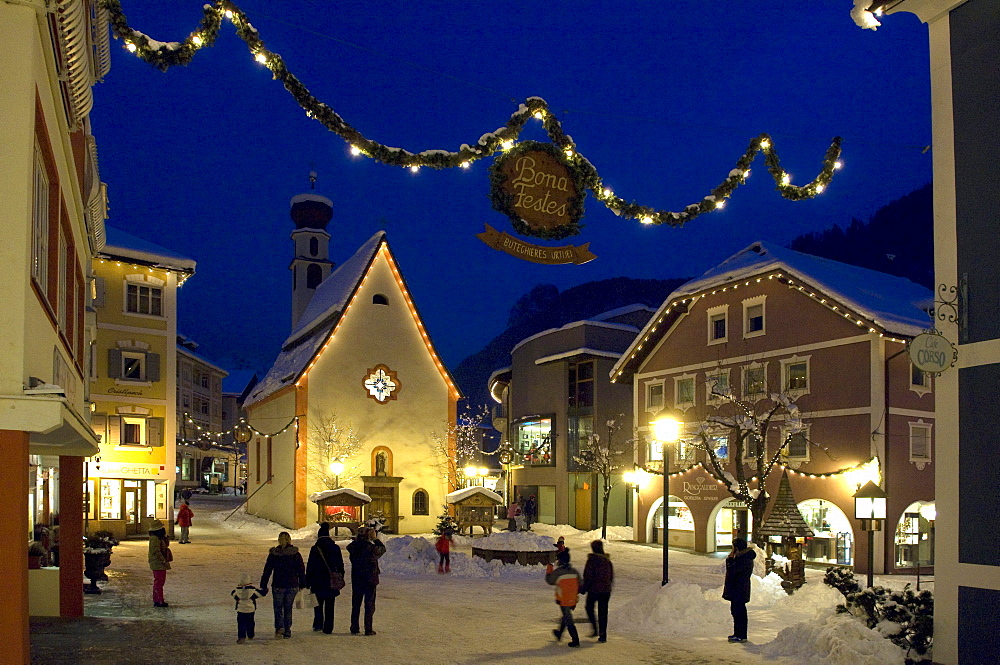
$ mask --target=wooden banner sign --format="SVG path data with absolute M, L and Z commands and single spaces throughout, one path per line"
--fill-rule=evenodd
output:
M 529 243 L 497 230 L 486 223 L 484 232 L 476 236 L 490 247 L 503 251 L 518 258 L 541 264 L 582 264 L 597 258 L 594 254 L 589 251 L 589 242 L 579 246 L 568 245 L 557 247 L 540 246 Z
M 507 215 L 518 233 L 539 238 L 555 240 L 578 234 L 580 229 L 579 221 L 583 215 L 583 201 L 585 193 L 579 184 L 579 175 L 573 165 L 567 161 L 559 148 L 551 144 L 525 140 L 496 159 L 490 169 L 492 202 L 495 209 Z

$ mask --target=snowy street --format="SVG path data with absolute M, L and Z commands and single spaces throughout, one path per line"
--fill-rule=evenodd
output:
M 902 663 L 902 651 L 851 617 L 832 616 L 840 594 L 821 583 L 822 571 L 808 570 L 808 584 L 793 596 L 787 596 L 770 581 L 755 578 L 749 613 L 749 641 L 743 645 L 726 642 L 732 628 L 728 604 L 720 599 L 724 570 L 723 558 L 670 551 L 671 584 L 660 588 L 661 549 L 619 541 L 631 530 L 610 527 L 606 549 L 615 565 L 615 585 L 610 604 L 608 644 L 593 640 L 581 599 L 575 613 L 582 644 L 577 650 L 553 639 L 559 613 L 541 567 L 491 565 L 472 557 L 468 537 L 455 537 L 451 574 L 438 575 L 432 537 L 387 536 L 374 623 L 376 637 L 349 635 L 350 583 L 337 601 L 333 635 L 312 632 L 312 609 L 295 610 L 291 639 L 275 639 L 270 595 L 258 602 L 255 639 L 237 645 L 235 613 L 229 595 L 243 571 L 257 584 L 269 547 L 276 545 L 280 526 L 238 513 L 224 521 L 242 497 L 195 496 L 191 544 L 170 544 L 175 557 L 164 589 L 169 608 L 152 607 L 146 540 L 125 541 L 115 548 L 103 594 L 85 597 L 86 620 L 32 621 L 33 663 L 294 663 L 335 662 L 467 664 L 491 662 L 520 663 L 781 663 L 801 665 L 809 663 Z M 572 565 L 582 573 L 593 534 L 566 527 L 538 525 L 526 539 L 563 535 L 572 555 Z M 315 525 L 291 533 L 304 558 L 315 539 Z M 879 582 L 901 587 L 908 579 L 883 577 Z M 344 549 L 348 541 L 343 529 L 337 543 Z

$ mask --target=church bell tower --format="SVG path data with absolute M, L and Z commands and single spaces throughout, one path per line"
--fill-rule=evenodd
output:
M 292 293 L 292 330 L 298 323 L 300 318 L 307 307 L 316 289 L 331 272 L 334 265 L 329 259 L 329 244 L 330 236 L 326 228 L 333 215 L 333 204 L 331 200 L 315 193 L 316 172 L 310 172 L 311 192 L 294 196 L 290 202 L 290 216 L 296 227 L 291 233 L 294 249 L 294 253 L 290 268 L 293 274 Z

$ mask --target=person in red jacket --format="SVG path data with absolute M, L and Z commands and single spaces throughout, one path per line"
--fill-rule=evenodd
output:
M 435 545 L 436 550 L 439 554 L 438 573 L 442 574 L 446 573 L 450 573 L 450 547 L 452 539 L 452 533 L 451 529 L 445 529 L 443 533 L 438 538 Z
M 189 502 L 185 500 L 182 503 L 178 511 L 177 517 L 175 524 L 180 526 L 180 538 L 178 542 L 181 544 L 190 543 L 189 536 L 189 529 L 192 523 L 193 512 L 189 506 Z
M 546 583 L 555 586 L 555 599 L 562 612 L 560 627 L 552 631 L 557 641 L 561 640 L 562 634 L 564 629 L 568 630 L 571 640 L 568 644 L 569 647 L 579 647 L 580 643 L 572 612 L 577 605 L 580 582 L 579 572 L 570 566 L 570 552 L 568 548 L 557 553 L 557 561 L 559 565 L 546 575 Z

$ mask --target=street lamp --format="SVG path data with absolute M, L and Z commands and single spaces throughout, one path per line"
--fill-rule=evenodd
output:
M 342 461 L 338 460 L 334 460 L 330 462 L 329 467 L 330 472 L 335 476 L 335 489 L 339 489 L 339 476 L 343 473 L 344 469 L 344 465 Z
M 881 523 L 886 517 L 886 492 L 871 480 L 854 494 L 855 506 L 855 518 L 861 521 L 861 529 L 868 532 L 868 560 L 867 587 L 871 588 L 873 584 L 874 552 L 874 532 L 881 530 Z
M 471 465 L 469 465 L 464 468 L 463 472 L 466 479 L 466 487 L 472 486 L 474 480 L 477 475 L 477 468 Z
M 665 585 L 669 582 L 668 567 L 669 537 L 669 501 L 668 444 L 679 440 L 681 422 L 668 416 L 658 419 L 652 423 L 653 427 L 654 439 L 662 444 L 663 472 L 663 494 L 662 511 L 664 530 L 663 546 L 662 579 L 661 585 Z

